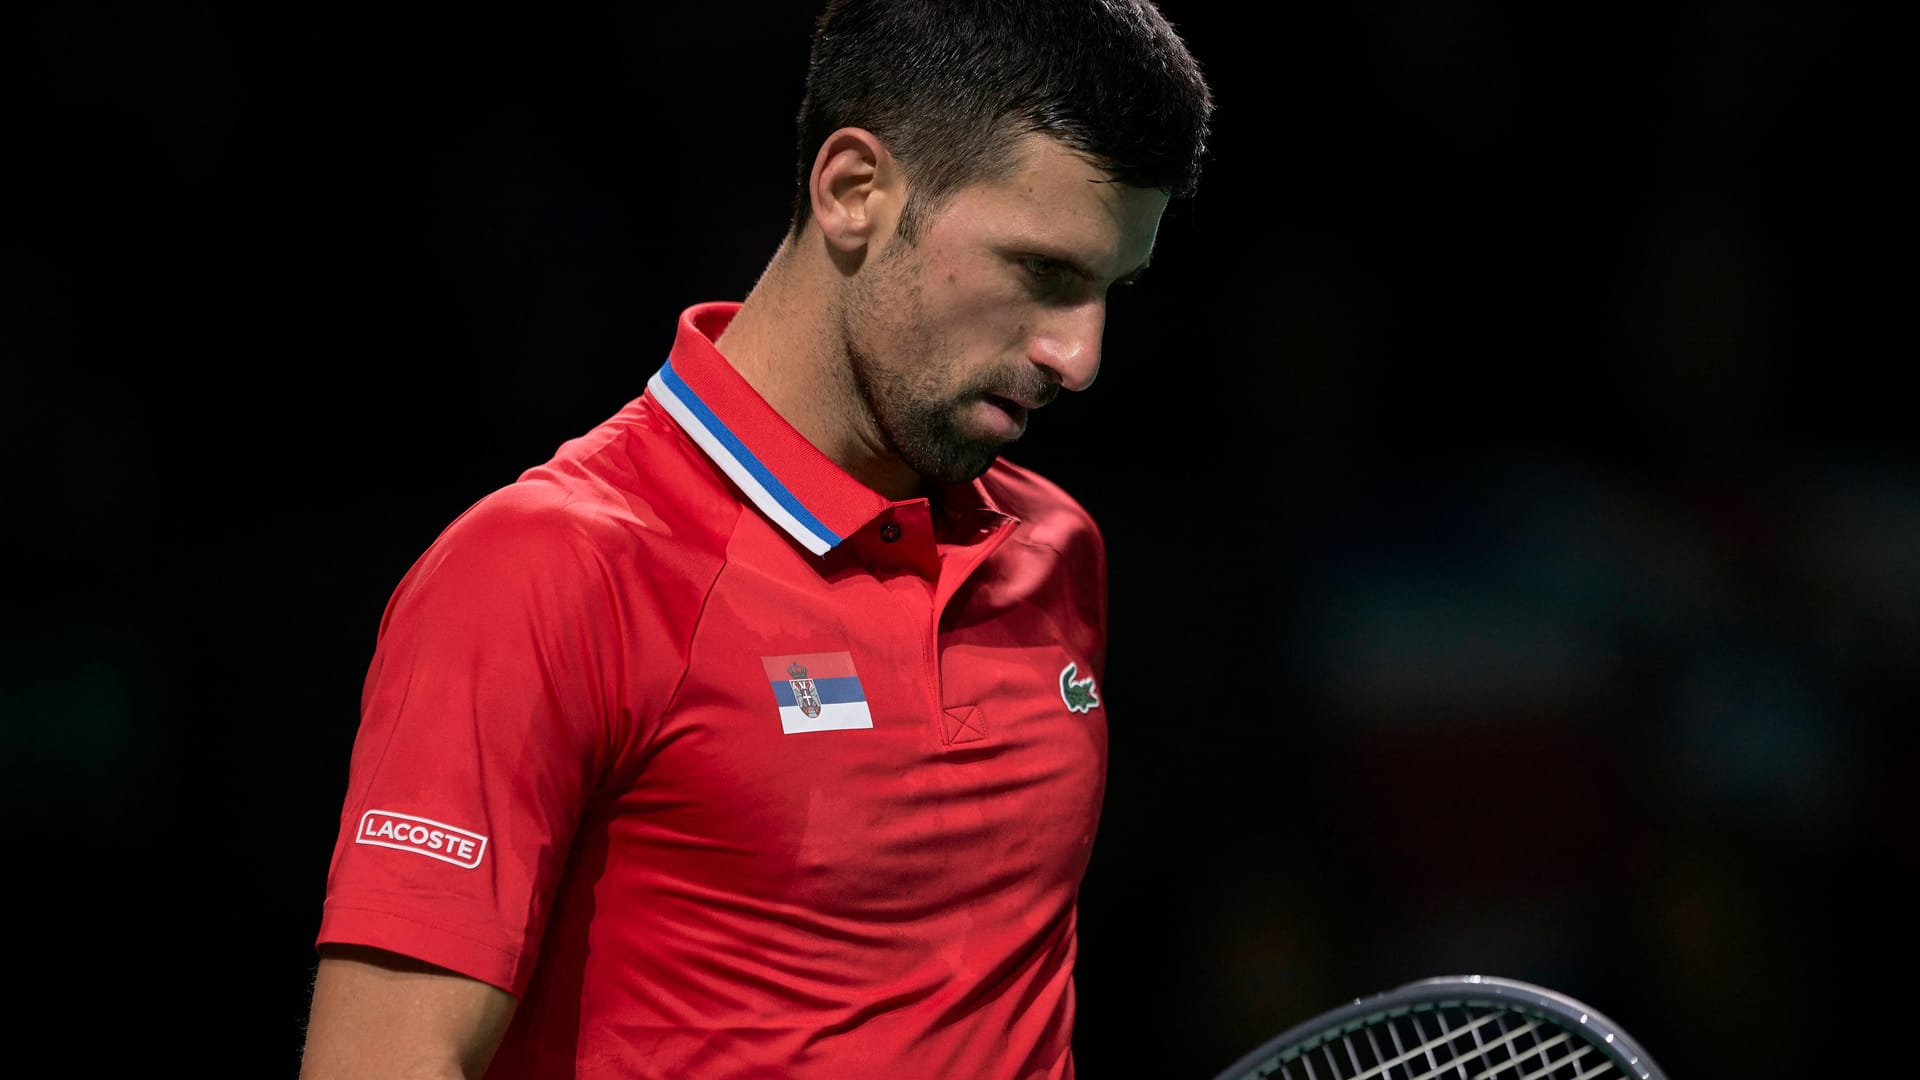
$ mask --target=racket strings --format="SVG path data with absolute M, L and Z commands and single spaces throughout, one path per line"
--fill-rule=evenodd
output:
M 1289 1061 L 1275 1063 L 1259 1075 L 1284 1080 L 1615 1080 L 1624 1076 L 1605 1055 L 1571 1032 L 1516 1013 L 1480 1007 L 1451 1007 L 1394 1016 L 1332 1039 Z

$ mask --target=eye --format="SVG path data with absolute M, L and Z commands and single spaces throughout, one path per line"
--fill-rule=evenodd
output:
M 1050 305 L 1072 304 L 1088 295 L 1090 285 L 1083 272 L 1071 263 L 1055 257 L 1031 254 L 1016 254 L 1012 260 L 1029 295 L 1038 302 Z
M 1038 282 L 1049 283 L 1056 281 L 1062 276 L 1064 268 L 1053 260 L 1036 256 L 1025 256 L 1021 261 L 1026 273 Z

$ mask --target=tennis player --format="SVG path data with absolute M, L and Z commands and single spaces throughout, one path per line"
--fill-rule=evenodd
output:
M 1104 547 L 1093 520 L 1059 487 L 998 457 L 1040 408 L 1095 381 L 1109 292 L 1147 268 L 1164 206 L 1195 186 L 1212 102 L 1195 60 L 1149 0 L 851 0 L 829 4 L 817 27 L 799 123 L 798 187 L 790 229 L 744 302 L 701 303 L 680 314 L 667 355 L 634 401 L 454 519 L 397 584 L 378 628 L 324 901 L 302 1077 L 967 1078 L 1072 1077 L 1076 900 L 1102 804 L 1106 752 Z

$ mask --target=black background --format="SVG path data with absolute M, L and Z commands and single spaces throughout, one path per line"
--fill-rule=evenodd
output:
M 1920 666 L 1920 472 L 1902 377 L 1913 351 L 1896 299 L 1905 187 L 1886 162 L 1899 141 L 1885 28 L 1812 0 L 1588 6 L 1386 1 L 1248 7 L 1167 0 L 1220 102 L 1201 192 L 1168 212 L 1151 276 L 1115 300 L 1100 385 L 1045 412 L 1011 457 L 1058 479 L 1104 523 L 1113 569 L 1109 801 L 1083 895 L 1077 1055 L 1082 1076 L 1205 1078 L 1258 1041 L 1322 1008 L 1429 973 L 1476 972 L 1534 980 L 1579 996 L 1633 1031 L 1676 1078 L 1837 1075 L 1839 986 L 1909 948 Z M 10 469 L 2 697 L 14 978 L 34 1001 L 22 1037 L 85 1061 L 183 1060 L 206 1074 L 292 1075 L 359 690 L 383 602 L 411 561 L 452 516 L 641 392 L 685 304 L 744 295 L 784 229 L 811 11 L 807 4 L 464 8 L 72 3 L 13 9 L 4 35 L 9 225 L 0 240 L 0 427 Z

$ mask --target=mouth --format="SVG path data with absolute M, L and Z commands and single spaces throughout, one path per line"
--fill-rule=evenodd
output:
M 984 397 L 985 404 L 989 406 L 990 425 L 996 429 L 995 433 L 1005 440 L 1017 439 L 1024 431 L 1028 418 L 1030 405 L 1014 399 L 989 394 Z

